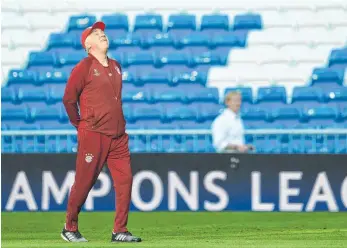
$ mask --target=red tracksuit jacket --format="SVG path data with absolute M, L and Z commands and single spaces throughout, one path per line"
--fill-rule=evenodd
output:
M 122 82 L 121 67 L 115 60 L 109 59 L 109 67 L 103 67 L 94 56 L 90 55 L 78 63 L 73 69 L 66 86 L 63 98 L 63 102 L 71 123 L 78 129 L 86 129 L 104 134 L 108 136 L 117 137 L 125 133 L 125 121 L 122 109 L 121 93 L 122 87 Z

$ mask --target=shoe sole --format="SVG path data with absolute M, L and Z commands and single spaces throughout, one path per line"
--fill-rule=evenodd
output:
M 142 242 L 142 240 L 136 241 L 126 241 L 114 240 L 116 241 L 111 241 L 111 243 L 133 243 Z

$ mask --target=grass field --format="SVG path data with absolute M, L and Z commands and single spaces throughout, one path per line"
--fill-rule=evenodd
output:
M 144 239 L 142 243 L 130 244 L 110 243 L 110 234 L 112 227 L 113 213 L 105 212 L 98 212 L 80 213 L 80 231 L 91 242 L 82 244 L 73 244 L 65 242 L 59 237 L 64 221 L 64 213 L 58 213 L 2 213 L 2 247 L 23 247 L 27 248 L 42 247 L 48 248 L 83 247 L 101 248 L 106 247 L 132 247 L 143 248 L 173 247 L 182 248 L 195 247 L 199 248 L 244 247 L 264 248 L 281 247 L 295 248 L 306 247 L 313 248 L 320 247 L 324 248 L 347 247 L 347 213 L 235 213 L 229 212 L 207 213 L 169 212 L 131 213 L 129 221 L 129 230 Z

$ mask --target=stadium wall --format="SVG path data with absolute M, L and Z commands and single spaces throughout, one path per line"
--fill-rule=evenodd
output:
M 284 211 L 329 211 L 334 212 L 347 210 L 347 155 L 241 155 L 219 154 L 133 154 L 132 159 L 134 178 L 131 209 L 135 211 Z M 3 154 L 1 170 L 2 190 L 2 211 L 64 211 L 67 203 L 68 192 L 74 180 L 74 172 L 75 154 L 62 155 L 44 154 Z M 114 209 L 114 194 L 111 181 L 106 165 L 95 186 L 92 190 L 82 210 L 89 211 L 108 211 Z

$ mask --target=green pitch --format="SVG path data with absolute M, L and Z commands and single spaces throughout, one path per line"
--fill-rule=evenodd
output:
M 64 213 L 2 213 L 2 247 L 21 247 L 30 248 L 43 247 L 47 248 L 84 247 L 102 248 L 106 247 L 167 248 L 171 247 L 180 248 L 194 247 L 199 248 L 229 248 L 234 247 L 241 248 L 245 247 L 264 248 L 299 248 L 303 247 L 314 248 L 320 247 L 324 248 L 347 247 L 347 213 L 234 213 L 230 212 L 208 213 L 189 213 L 169 212 L 147 213 L 131 213 L 129 221 L 130 231 L 143 238 L 144 242 L 133 244 L 110 244 L 110 239 L 113 217 L 113 213 L 90 212 L 80 214 L 80 231 L 91 242 L 82 244 L 73 244 L 65 242 L 59 237 L 64 221 Z

